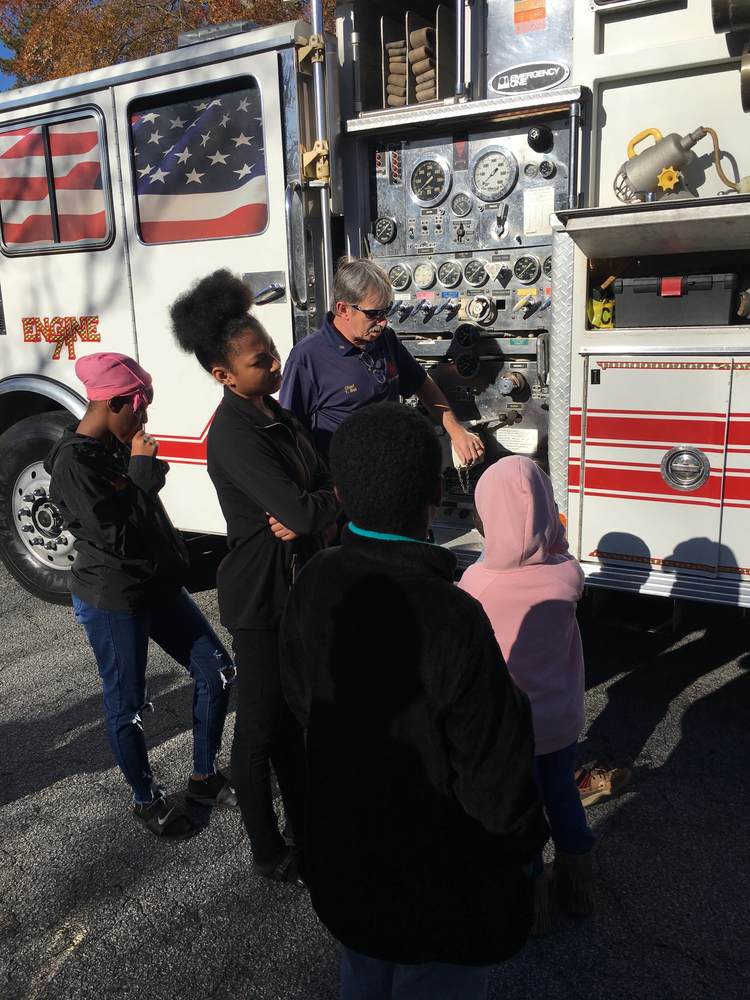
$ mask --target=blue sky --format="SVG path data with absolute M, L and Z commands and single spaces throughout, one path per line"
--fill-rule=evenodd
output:
M 15 78 L 6 74 L 0 73 L 0 90 L 4 90 L 9 89 L 13 84 Z M 11 54 L 10 50 L 4 46 L 0 46 L 0 57 L 5 58 Z

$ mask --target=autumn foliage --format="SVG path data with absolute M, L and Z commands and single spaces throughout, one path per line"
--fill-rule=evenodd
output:
M 238 20 L 250 21 L 258 25 L 273 24 L 308 16 L 308 3 L 274 0 L 104 0 L 0 0 L 0 42 L 12 51 L 12 56 L 0 60 L 3 71 L 15 76 L 18 85 L 40 82 L 134 59 L 175 48 L 179 33 L 192 28 Z M 327 27 L 332 28 L 334 0 L 324 0 Z

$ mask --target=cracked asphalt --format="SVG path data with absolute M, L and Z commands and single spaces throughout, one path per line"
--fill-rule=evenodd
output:
M 199 837 L 180 844 L 160 844 L 130 818 L 128 793 L 110 758 L 100 714 L 97 675 L 88 647 L 68 608 L 45 605 L 28 596 L 0 568 L 0 996 L 5 1000 L 331 1000 L 338 994 L 335 944 L 317 921 L 304 891 L 263 882 L 251 875 L 249 849 L 236 811 L 213 811 Z M 598 905 L 593 919 L 579 923 L 557 916 L 553 935 L 533 943 L 493 975 L 492 998 L 596 1000 L 733 1000 L 750 996 L 750 937 L 747 920 L 750 878 L 748 761 L 750 757 L 750 621 L 734 610 L 685 605 L 678 634 L 669 629 L 670 603 L 610 595 L 588 607 L 583 618 L 588 677 L 587 722 L 580 758 L 633 764 L 634 780 L 620 799 L 591 807 L 588 815 L 599 840 L 596 862 Z M 190 762 L 190 686 L 181 668 L 154 647 L 149 667 L 149 688 L 156 711 L 145 719 L 154 773 L 173 791 L 184 787 Z M 197 597 L 210 618 L 217 621 L 214 591 Z M 341 789 L 341 836 L 348 836 L 346 792 Z M 228 760 L 230 717 L 222 757 Z

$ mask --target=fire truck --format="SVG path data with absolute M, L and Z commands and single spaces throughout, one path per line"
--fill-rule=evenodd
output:
M 488 464 L 512 453 L 528 456 L 549 471 L 571 544 L 592 586 L 748 606 L 750 597 L 750 359 L 750 119 L 749 0 L 474 0 L 365 3 L 340 0 L 335 35 L 325 32 L 319 3 L 312 3 L 312 20 L 259 28 L 243 22 L 186 34 L 175 51 L 0 95 L 0 554 L 13 576 L 36 597 L 66 602 L 75 543 L 50 499 L 43 459 L 56 439 L 86 408 L 73 366 L 84 353 L 112 349 L 135 356 L 155 378 L 149 426 L 171 468 L 162 498 L 175 525 L 186 533 L 222 535 L 226 529 L 206 468 L 206 441 L 220 387 L 173 343 L 167 308 L 193 281 L 222 266 L 242 275 L 255 292 L 257 313 L 285 357 L 295 342 L 318 329 L 330 305 L 334 261 L 344 253 L 376 259 L 393 285 L 392 327 L 442 388 L 460 419 L 483 437 Z M 456 468 L 446 441 L 444 499 L 433 526 L 438 541 L 454 549 L 462 567 L 478 555 L 481 541 L 472 527 L 472 493 L 482 468 Z

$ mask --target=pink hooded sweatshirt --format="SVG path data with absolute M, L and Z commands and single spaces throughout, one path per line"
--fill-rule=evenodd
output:
M 581 638 L 575 614 L 583 589 L 584 575 L 576 559 L 570 554 L 549 479 L 530 459 L 512 455 L 493 464 L 479 479 L 474 500 L 485 530 L 484 556 L 465 572 L 459 585 L 483 604 L 512 677 L 531 700 L 536 756 L 565 748 L 578 739 L 584 723 L 584 665 Z

